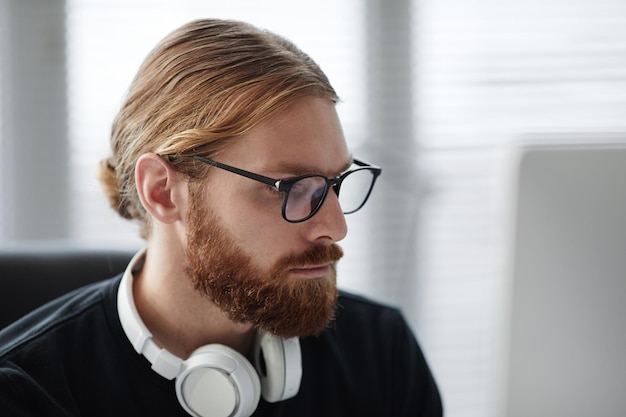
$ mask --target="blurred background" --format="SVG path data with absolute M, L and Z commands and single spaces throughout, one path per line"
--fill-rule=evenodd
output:
M 97 162 L 108 155 L 110 124 L 141 61 L 155 44 L 170 31 L 194 18 L 213 17 L 245 20 L 290 38 L 321 65 L 343 100 L 338 108 L 348 142 L 357 156 L 382 166 L 384 172 L 366 208 L 348 218 L 349 236 L 343 243 L 346 255 L 340 266 L 339 283 L 345 288 L 401 307 L 420 341 L 442 392 L 447 417 L 495 417 L 505 415 L 619 415 L 610 413 L 559 413 L 558 403 L 579 398 L 597 411 L 608 399 L 578 396 L 556 379 L 544 387 L 531 383 L 546 380 L 552 360 L 537 361 L 541 346 L 515 351 L 518 339 L 540 337 L 544 345 L 558 346 L 544 339 L 562 332 L 562 322 L 555 322 L 538 336 L 531 332 L 544 321 L 546 311 L 589 305 L 590 286 L 580 286 L 581 302 L 564 305 L 549 299 L 540 304 L 535 296 L 553 275 L 519 266 L 540 250 L 546 262 L 563 263 L 573 256 L 583 260 L 594 247 L 606 254 L 602 233 L 583 251 L 551 256 L 553 249 L 581 238 L 580 234 L 539 247 L 554 222 L 523 214 L 535 198 L 565 195 L 581 197 L 588 157 L 565 158 L 569 172 L 554 168 L 563 158 L 550 159 L 553 149 L 609 150 L 610 155 L 622 155 L 626 129 L 626 3 L 622 0 L 315 0 L 228 0 L 0 0 L 0 243 L 44 241 L 123 247 L 141 247 L 136 225 L 119 219 L 106 202 L 95 176 Z M 623 291 L 626 229 L 619 209 L 596 216 L 596 205 L 561 228 L 566 231 L 590 215 L 615 222 L 606 230 L 619 231 L 611 239 L 607 272 L 591 271 L 580 279 L 609 280 L 611 292 L 599 294 L 594 304 Z M 566 358 L 557 374 L 587 381 L 581 392 L 619 375 L 569 373 L 590 350 L 568 358 L 567 350 L 577 339 L 566 339 L 553 355 Z M 610 196 L 623 189 L 626 157 L 616 160 L 596 159 L 594 167 L 611 167 L 597 174 L 615 180 L 607 189 Z M 624 355 L 626 338 L 603 319 L 590 327 L 610 329 L 594 338 L 607 341 L 612 355 Z M 542 175 L 526 179 L 526 172 L 557 176 L 558 181 L 538 197 L 525 186 L 548 184 Z M 555 200 L 552 213 L 557 219 L 569 212 L 573 200 Z M 607 317 L 622 318 L 621 300 L 616 300 Z M 610 203 L 626 209 L 626 196 Z M 604 182 L 591 182 L 588 189 L 604 189 Z M 535 287 L 516 291 L 520 283 L 536 283 Z M 568 335 L 578 337 L 585 332 L 576 326 Z M 581 268 L 556 275 L 569 279 Z M 536 234 L 520 237 L 519 226 Z M 531 386 L 539 387 L 536 394 L 528 395 Z M 602 203 L 605 194 L 590 197 Z M 567 288 L 567 279 L 554 286 Z M 623 395 L 612 391 L 609 400 Z

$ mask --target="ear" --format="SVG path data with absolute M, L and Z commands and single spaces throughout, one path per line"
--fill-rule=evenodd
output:
M 186 209 L 187 193 L 187 182 L 183 175 L 176 171 L 163 159 L 159 156 L 153 153 L 148 153 L 140 156 L 135 167 L 135 181 L 139 196 L 142 203 L 147 212 L 155 219 L 163 223 L 170 224 L 181 219 Z

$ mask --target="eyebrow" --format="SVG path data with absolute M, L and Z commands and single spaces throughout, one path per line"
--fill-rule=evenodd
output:
M 324 172 L 320 172 L 320 170 L 315 167 L 302 164 L 287 162 L 282 162 L 277 164 L 270 170 L 267 171 L 273 172 L 277 172 L 284 173 L 295 176 L 313 174 L 322 174 L 326 175 L 330 174 L 330 177 L 333 177 L 342 173 L 348 170 L 353 164 L 353 157 L 354 156 L 350 155 L 347 161 L 341 167 L 339 171 L 335 173 Z

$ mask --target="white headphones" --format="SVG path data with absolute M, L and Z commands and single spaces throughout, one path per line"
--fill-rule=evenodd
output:
M 200 347 L 193 352 L 188 359 L 184 360 L 159 347 L 152 339 L 152 335 L 140 318 L 136 308 L 132 294 L 132 270 L 144 256 L 143 250 L 135 256 L 126 269 L 119 287 L 117 300 L 119 317 L 125 333 L 135 350 L 147 358 L 155 372 L 168 379 L 176 379 L 175 389 L 180 405 L 193 417 L 248 417 L 256 410 L 261 394 L 267 402 L 275 402 L 287 399 L 296 395 L 299 389 L 302 372 L 299 338 L 284 339 L 264 332 L 258 332 L 254 343 L 254 357 L 255 367 L 240 353 L 224 345 L 212 344 Z

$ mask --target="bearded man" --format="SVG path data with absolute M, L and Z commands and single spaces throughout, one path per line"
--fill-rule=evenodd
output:
M 100 178 L 112 206 L 123 217 L 139 221 L 146 246 L 133 258 L 123 275 L 84 288 L 51 303 L 2 332 L 0 339 L 0 411 L 3 415 L 74 416 L 148 415 L 185 416 L 441 416 L 440 395 L 419 346 L 399 310 L 336 289 L 336 265 L 343 253 L 337 243 L 347 235 L 345 215 L 359 210 L 366 202 L 382 169 L 350 154 L 335 107 L 338 97 L 322 70 L 290 41 L 242 22 L 200 19 L 181 27 L 162 40 L 144 61 L 114 122 L 111 136 L 112 155 L 101 163 Z

